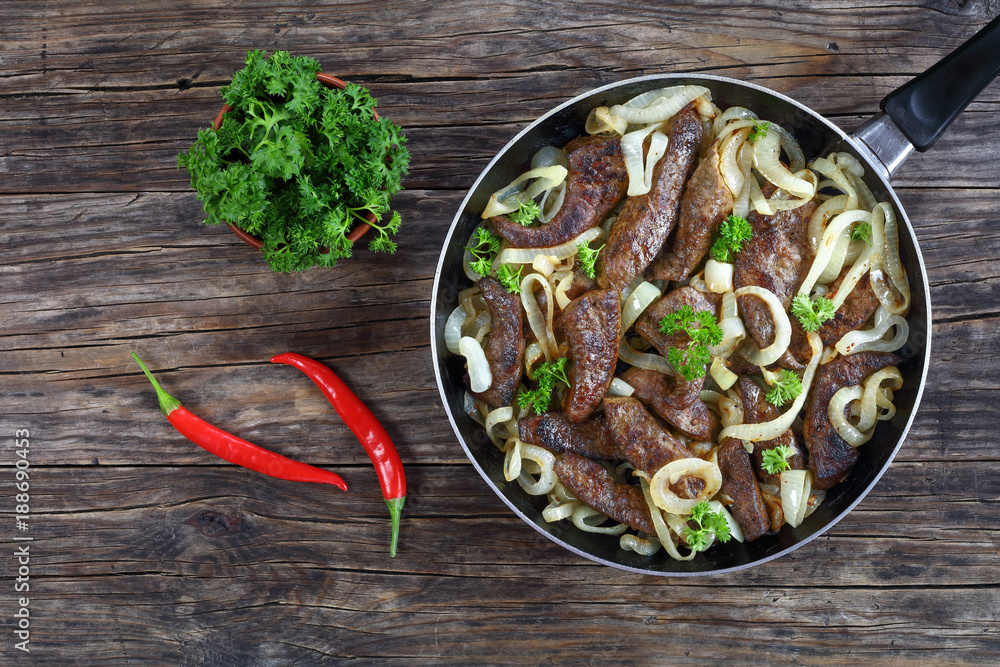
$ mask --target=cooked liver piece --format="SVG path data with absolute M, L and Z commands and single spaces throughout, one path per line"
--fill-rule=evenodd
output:
M 621 306 L 619 293 L 613 290 L 594 290 L 584 294 L 567 305 L 562 315 L 562 325 L 569 347 L 568 355 L 570 359 L 568 374 L 571 386 L 563 398 L 563 408 L 570 422 L 578 422 L 587 418 L 603 399 L 613 379 L 621 336 Z
M 858 451 L 841 438 L 836 432 L 829 418 L 829 403 L 834 394 L 842 388 L 858 384 L 874 372 L 901 363 L 902 359 L 893 353 L 875 352 L 861 352 L 842 357 L 819 367 L 811 398 L 803 424 L 803 433 L 806 447 L 809 455 L 808 466 L 813 475 L 813 489 L 829 489 L 847 476 L 860 456 Z
M 646 269 L 659 253 L 677 221 L 684 186 L 695 168 L 704 127 L 693 105 L 689 105 L 672 118 L 668 132 L 669 141 L 665 154 L 654 168 L 651 190 L 646 194 L 629 197 L 622 208 L 610 232 L 606 248 L 601 254 L 598 276 L 600 286 L 621 290 Z
M 590 458 L 613 460 L 617 454 L 617 449 L 611 439 L 604 416 L 599 414 L 581 422 L 570 422 L 564 413 L 557 412 L 521 418 L 518 422 L 519 436 L 522 441 L 543 447 L 554 452 L 571 451 Z
M 742 400 L 744 423 L 755 424 L 771 421 L 779 417 L 781 410 L 766 400 L 765 391 L 750 378 L 741 375 L 738 381 L 738 390 Z M 792 430 L 789 429 L 775 439 L 754 443 L 754 451 L 751 458 L 758 478 L 762 483 L 780 485 L 780 474 L 769 473 L 762 467 L 763 453 L 768 450 L 782 445 L 790 447 L 795 454 L 787 459 L 791 469 L 805 469 L 805 458 Z
M 627 188 L 627 175 L 618 137 L 581 137 L 567 145 L 569 163 L 565 199 L 560 209 L 548 223 L 535 227 L 526 227 L 503 217 L 492 217 L 491 223 L 498 234 L 514 247 L 525 248 L 548 247 L 564 243 L 598 224 L 624 195 Z
M 719 156 L 717 146 L 714 142 L 707 154 L 699 163 L 686 187 L 681 201 L 677 230 L 669 250 L 656 259 L 646 272 L 647 278 L 678 281 L 685 281 L 705 257 L 711 246 L 714 234 L 724 219 L 732 212 L 734 203 L 732 194 L 719 172 Z
M 763 216 L 753 211 L 747 216 L 754 233 L 736 256 L 734 282 L 736 288 L 752 285 L 764 287 L 776 295 L 786 310 L 810 268 L 815 255 L 808 236 L 808 222 L 816 207 L 816 201 L 812 200 L 799 208 L 775 213 L 771 216 Z M 774 340 L 773 320 L 769 309 L 763 301 L 754 296 L 743 296 L 738 299 L 739 310 L 748 332 L 760 348 L 768 347 Z M 773 195 L 773 186 L 765 189 L 765 196 Z
M 610 473 L 597 462 L 572 452 L 566 452 L 555 464 L 555 472 L 565 487 L 586 505 L 636 530 L 651 534 L 655 534 L 651 516 L 641 490 L 632 486 L 615 482 Z
M 660 372 L 633 367 L 621 375 L 622 380 L 634 388 L 634 396 L 651 408 L 656 414 L 682 432 L 698 440 L 713 441 L 720 430 L 719 418 L 697 397 L 686 406 L 678 407 L 670 400 L 678 388 L 673 379 Z
M 521 379 L 525 344 L 523 311 L 519 295 L 509 293 L 498 281 L 491 277 L 483 277 L 477 283 L 491 314 L 491 328 L 485 351 L 493 379 L 491 386 L 484 392 L 474 395 L 485 402 L 493 409 L 512 405 L 513 394 Z
M 651 477 L 661 468 L 672 461 L 685 458 L 693 458 L 694 454 L 682 444 L 636 399 L 629 397 L 608 397 L 603 401 L 609 432 L 619 452 L 618 458 L 628 461 L 636 469 L 644 472 Z M 704 486 L 704 482 L 698 478 L 684 475 L 671 487 L 677 495 L 684 498 L 695 498 Z
M 733 502 L 729 508 L 732 512 L 743 533 L 745 541 L 752 541 L 767 533 L 770 527 L 770 515 L 759 488 L 748 454 L 740 441 L 728 437 L 718 451 L 717 458 L 723 481 L 720 492 L 732 498 Z

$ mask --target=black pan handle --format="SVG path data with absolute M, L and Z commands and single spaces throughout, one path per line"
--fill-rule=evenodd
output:
M 1000 15 L 971 38 L 935 65 L 888 95 L 880 103 L 881 110 L 888 114 L 917 150 L 923 152 L 930 148 L 952 122 L 1000 72 Z

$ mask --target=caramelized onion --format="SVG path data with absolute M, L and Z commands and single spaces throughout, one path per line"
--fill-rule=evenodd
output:
M 754 285 L 749 285 L 740 288 L 734 292 L 736 297 L 747 296 L 754 296 L 765 302 L 771 312 L 774 329 L 774 342 L 762 351 L 753 342 L 748 340 L 742 351 L 747 360 L 758 366 L 767 366 L 777 361 L 786 350 L 791 340 L 791 323 L 779 299 L 770 291 L 765 288 Z
M 694 507 L 700 502 L 711 498 L 721 489 L 722 479 L 721 473 L 717 465 L 700 458 L 685 458 L 672 461 L 659 469 L 650 481 L 650 492 L 654 503 L 665 512 L 681 515 L 689 515 Z M 678 496 L 670 489 L 670 485 L 677 482 L 683 476 L 698 477 L 704 481 L 704 486 L 695 499 L 685 499 Z

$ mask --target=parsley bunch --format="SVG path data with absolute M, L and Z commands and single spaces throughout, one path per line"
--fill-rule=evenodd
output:
M 807 295 L 803 294 L 793 297 L 790 309 L 791 313 L 797 317 L 804 330 L 810 332 L 816 332 L 823 323 L 835 317 L 836 311 L 832 300 L 822 297 L 813 300 Z
M 604 249 L 605 244 L 596 249 L 592 248 L 586 243 L 582 243 L 578 245 L 577 256 L 581 270 L 586 276 L 592 279 L 596 278 L 596 263 L 600 251 Z
M 860 241 L 871 245 L 871 237 L 873 230 L 871 224 L 864 222 L 858 222 L 851 230 L 850 237 L 852 241 Z
M 776 474 L 791 469 L 788 459 L 796 453 L 789 445 L 780 445 L 764 451 L 762 455 L 761 467 L 770 474 Z
M 692 306 L 685 304 L 672 313 L 662 318 L 659 324 L 661 332 L 670 335 L 685 333 L 691 340 L 685 349 L 672 347 L 668 352 L 667 358 L 672 367 L 687 381 L 692 381 L 705 375 L 712 356 L 707 347 L 720 344 L 724 334 L 710 311 L 694 311 Z
M 772 388 L 766 392 L 765 397 L 768 402 L 776 406 L 781 407 L 790 400 L 793 400 L 799 396 L 803 389 L 801 381 L 798 375 L 787 369 L 782 369 L 777 378 L 773 380 Z
M 552 394 L 558 381 L 568 385 L 569 381 L 566 374 L 566 367 L 569 357 L 562 357 L 552 361 L 544 363 L 535 371 L 534 379 L 538 384 L 538 388 L 532 391 L 522 389 L 517 396 L 518 405 L 523 409 L 529 407 L 533 408 L 536 415 L 541 415 L 548 411 L 552 400 Z
M 532 200 L 520 202 L 517 210 L 509 214 L 508 218 L 512 221 L 524 226 L 530 226 L 542 212 L 539 204 Z
M 470 241 L 470 246 L 465 248 L 471 253 L 473 260 L 470 264 L 470 268 L 481 276 L 490 275 L 493 263 L 501 247 L 501 239 L 486 227 L 478 227 Z
M 720 225 L 716 239 L 712 246 L 711 251 L 712 258 L 719 262 L 730 263 L 734 262 L 734 255 L 742 249 L 744 243 L 752 237 L 752 228 L 749 222 L 745 218 L 731 213 Z
M 755 121 L 752 129 L 747 138 L 748 143 L 754 144 L 759 139 L 766 137 L 771 125 L 770 121 L 757 122 Z
M 401 178 L 408 172 L 409 156 L 400 127 L 372 114 L 377 101 L 363 87 L 349 83 L 345 90 L 326 88 L 315 78 L 320 69 L 317 60 L 277 50 L 268 57 L 263 51 L 250 50 L 244 66 L 220 92 L 229 108 L 219 129 L 202 129 L 191 148 L 178 156 L 178 167 L 186 167 L 207 215 L 206 224 L 231 223 L 262 239 L 265 259 L 275 272 L 301 271 L 317 265 L 327 267 L 351 255 L 353 242 L 346 237 L 355 223 L 364 222 L 367 212 L 375 213 L 374 237 L 369 244 L 370 251 L 395 252 L 396 245 L 392 238 L 401 226 L 398 211 L 383 223 L 392 196 L 402 189 Z
M 729 525 L 722 512 L 713 512 L 707 501 L 702 501 L 695 505 L 689 519 L 697 524 L 698 528 L 685 527 L 683 532 L 685 539 L 692 551 L 704 551 L 712 544 L 713 536 L 723 543 L 728 542 L 731 536 Z

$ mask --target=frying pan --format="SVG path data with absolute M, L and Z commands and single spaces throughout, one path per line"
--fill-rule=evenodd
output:
M 640 77 L 597 88 L 563 103 L 525 128 L 498 153 L 476 180 L 461 205 L 447 234 L 436 271 L 431 304 L 431 338 L 437 383 L 452 426 L 473 465 L 508 507 L 540 533 L 576 554 L 608 566 L 649 575 L 691 576 L 732 571 L 767 562 L 803 545 L 829 529 L 865 497 L 888 468 L 905 437 L 917 411 L 929 364 L 931 320 L 927 275 L 914 232 L 902 206 L 888 180 L 914 151 L 927 151 L 960 112 L 1000 73 L 1000 16 L 939 63 L 881 100 L 881 111 L 850 135 L 808 108 L 783 95 L 757 85 L 719 76 L 667 74 Z M 824 503 L 796 529 L 786 525 L 778 533 L 747 543 L 718 544 L 687 562 L 674 561 L 662 551 L 649 558 L 621 550 L 615 537 L 578 531 L 568 520 L 548 524 L 540 517 L 546 498 L 526 495 L 518 484 L 503 481 L 503 455 L 493 446 L 482 427 L 464 413 L 464 359 L 448 353 L 442 336 L 447 317 L 457 304 L 457 293 L 470 284 L 462 269 L 463 250 L 491 194 L 528 169 L 532 154 L 545 145 L 561 146 L 582 133 L 591 108 L 622 103 L 646 91 L 684 83 L 708 87 L 718 107 L 743 106 L 788 129 L 798 140 L 808 160 L 838 150 L 853 154 L 866 169 L 865 181 L 879 201 L 891 202 L 899 216 L 901 256 L 911 284 L 910 337 L 902 350 L 904 387 L 895 393 L 896 414 L 892 420 L 881 422 L 872 439 L 860 449 L 860 459 L 848 479 L 828 491 Z

